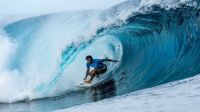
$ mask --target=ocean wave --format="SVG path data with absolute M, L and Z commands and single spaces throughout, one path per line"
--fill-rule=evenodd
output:
M 111 8 L 100 11 L 88 11 L 65 13 L 51 14 L 25 19 L 7 25 L 3 28 L 4 32 L 8 34 L 7 40 L 9 45 L 14 46 L 14 52 L 7 55 L 12 57 L 12 59 L 4 59 L 6 64 L 1 67 L 5 71 L 14 71 L 15 75 L 11 76 L 12 73 L 8 72 L 7 75 L 0 75 L 0 79 L 10 80 L 10 84 L 6 82 L 0 85 L 0 90 L 6 91 L 0 94 L 0 102 L 13 102 L 26 99 L 30 100 L 40 98 L 56 96 L 61 94 L 67 90 L 71 90 L 75 88 L 76 83 L 80 82 L 84 76 L 85 69 L 85 55 L 91 54 L 98 58 L 110 58 L 119 59 L 120 63 L 117 65 L 110 64 L 109 67 L 110 72 L 108 73 L 115 82 L 117 87 L 116 95 L 122 94 L 141 89 L 154 86 L 168 82 L 193 76 L 199 72 L 199 37 L 199 15 L 198 2 L 186 0 L 176 1 L 178 0 L 154 0 L 150 1 L 143 0 L 139 1 L 127 1 Z M 5 48 L 3 53 L 9 48 Z

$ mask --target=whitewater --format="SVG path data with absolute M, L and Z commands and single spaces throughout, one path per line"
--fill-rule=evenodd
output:
M 161 109 L 155 111 L 178 111 L 183 110 L 198 112 L 199 96 L 199 84 L 200 62 L 200 54 L 199 50 L 200 46 L 200 6 L 199 1 L 191 0 L 129 0 L 104 10 L 73 11 L 49 14 L 25 18 L 11 22 L 7 22 L 0 27 L 0 103 L 1 111 L 54 111 L 60 109 L 68 108 L 70 109 L 58 111 L 79 111 L 82 109 L 86 110 L 94 106 L 98 109 L 92 109 L 94 112 L 99 111 L 104 111 L 101 106 L 106 106 L 105 109 L 110 110 L 115 105 L 119 105 L 116 111 L 128 108 L 124 111 L 130 112 L 131 110 L 140 111 L 150 110 L 153 111 L 152 106 L 156 106 Z M 104 83 L 96 87 L 94 92 L 89 89 L 82 90 L 78 89 L 76 85 L 83 81 L 86 69 L 86 65 L 85 56 L 90 55 L 96 58 L 109 58 L 119 60 L 119 63 L 106 63 L 108 67 L 108 71 L 102 76 L 107 78 Z M 122 102 L 127 102 L 131 105 L 121 105 Z M 161 103 L 152 103 L 156 100 L 160 100 Z M 141 110 L 141 104 L 147 108 Z M 177 105 L 177 109 L 172 107 L 173 104 Z M 104 100 L 96 103 L 92 103 L 100 100 Z M 182 103 L 178 104 L 179 99 Z M 180 107 L 188 104 L 188 106 Z M 74 106 L 82 104 L 81 106 Z M 194 108 L 190 110 L 188 108 Z

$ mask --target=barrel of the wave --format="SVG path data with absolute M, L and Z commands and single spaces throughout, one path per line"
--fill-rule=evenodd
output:
M 120 39 L 124 50 L 123 53 L 121 68 L 118 74 L 114 75 L 117 82 L 118 94 L 122 94 L 127 92 L 145 88 L 154 86 L 169 82 L 176 80 L 182 79 L 196 75 L 200 72 L 199 59 L 200 61 L 200 53 L 198 52 L 200 47 L 199 41 L 200 27 L 199 14 L 199 10 L 194 7 L 184 6 L 177 9 L 166 10 L 161 8 L 158 6 L 154 6 L 151 11 L 149 11 L 145 14 L 134 15 L 128 18 L 125 24 L 120 27 L 109 30 L 108 33 L 113 35 Z M 188 11 L 192 9 L 192 12 Z

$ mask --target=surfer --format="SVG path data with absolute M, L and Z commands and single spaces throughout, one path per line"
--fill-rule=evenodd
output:
M 118 60 L 106 59 L 92 59 L 94 58 L 90 55 L 86 56 L 87 65 L 86 63 L 87 68 L 86 75 L 84 79 L 84 82 L 90 84 L 91 84 L 92 81 L 94 77 L 104 73 L 107 71 L 107 66 L 102 62 L 107 62 L 105 61 L 111 62 L 115 62 L 113 63 L 119 62 Z M 90 71 L 90 67 L 92 67 L 95 69 L 91 71 Z M 86 80 L 89 74 L 89 76 L 91 76 L 89 80 Z

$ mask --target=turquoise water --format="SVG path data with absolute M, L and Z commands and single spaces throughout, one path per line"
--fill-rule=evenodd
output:
M 100 11 L 87 11 L 72 13 L 62 13 L 45 15 L 26 19 L 8 25 L 3 29 L 13 41 L 17 42 L 17 48 L 13 59 L 9 63 L 7 70 L 17 70 L 19 73 L 18 77 L 24 80 L 17 86 L 13 83 L 8 87 L 14 89 L 16 94 L 10 99 L 10 93 L 2 100 L 0 96 L 0 107 L 0 111 L 36 111 L 40 112 L 49 111 L 66 108 L 84 103 L 93 102 L 138 90 L 155 86 L 169 82 L 194 76 L 200 72 L 200 54 L 199 50 L 200 46 L 199 38 L 200 32 L 200 10 L 197 5 L 180 4 L 178 7 L 167 10 L 157 5 L 151 6 L 149 10 L 144 10 L 141 12 L 132 12 L 124 19 L 119 19 L 119 10 L 127 11 L 131 9 L 121 8 L 115 8 L 133 3 L 130 1 L 106 10 Z M 106 82 L 91 89 L 81 90 L 77 90 L 76 83 L 83 80 L 85 69 L 85 60 L 80 57 L 91 54 L 97 57 L 120 59 L 120 63 L 116 65 L 107 63 L 109 71 L 103 76 L 108 76 Z M 19 80 L 13 79 L 14 82 Z M 14 101 L 15 103 L 7 104 Z

